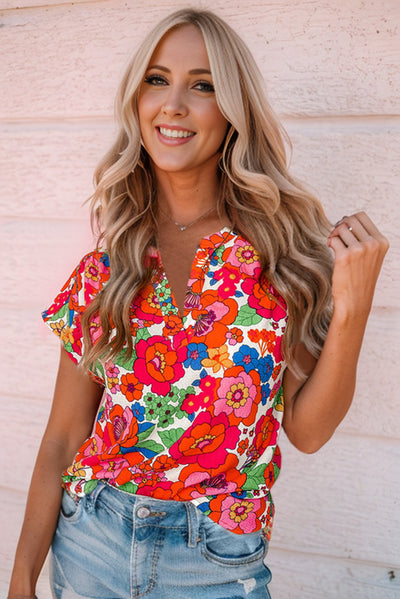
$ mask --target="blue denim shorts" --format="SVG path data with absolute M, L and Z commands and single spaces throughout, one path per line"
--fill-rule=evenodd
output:
M 100 482 L 92 493 L 76 501 L 64 491 L 59 519 L 52 545 L 51 560 L 51 580 L 53 595 L 56 599 L 134 599 L 143 597 L 149 599 L 271 599 L 267 588 L 271 575 L 264 561 L 268 545 L 260 532 L 238 535 L 222 528 L 190 502 L 167 501 L 132 495 Z

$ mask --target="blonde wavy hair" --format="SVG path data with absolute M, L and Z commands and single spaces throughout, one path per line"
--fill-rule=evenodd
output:
M 247 46 L 229 25 L 210 11 L 185 9 L 173 13 L 162 20 L 145 39 L 128 66 L 117 93 L 115 109 L 119 131 L 112 147 L 99 164 L 94 174 L 95 190 L 91 199 L 92 219 L 99 226 L 99 243 L 105 243 L 110 257 L 110 280 L 84 312 L 82 321 L 85 347 L 83 366 L 88 367 L 98 359 L 111 358 L 124 349 L 132 356 L 133 343 L 130 325 L 130 308 L 133 297 L 151 280 L 154 266 L 145 259 L 150 247 L 156 243 L 156 224 L 154 214 L 156 183 L 151 170 L 149 157 L 141 144 L 137 104 L 139 92 L 151 57 L 163 36 L 172 30 L 189 24 L 198 27 L 203 36 L 208 54 L 217 103 L 229 124 L 219 165 L 221 192 L 219 200 L 236 230 L 251 242 L 259 253 L 264 276 L 285 299 L 288 309 L 288 320 L 283 342 L 283 351 L 288 364 L 301 376 L 301 371 L 293 356 L 293 346 L 301 341 L 313 356 L 318 357 L 325 339 L 332 311 L 331 284 L 332 258 L 325 240 L 331 227 L 318 200 L 288 173 L 284 141 L 288 140 L 265 96 L 262 76 Z M 99 314 L 102 334 L 95 344 L 91 343 L 89 328 L 95 314 Z

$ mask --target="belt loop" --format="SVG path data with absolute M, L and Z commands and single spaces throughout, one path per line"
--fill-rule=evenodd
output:
M 198 542 L 199 536 L 199 512 L 196 506 L 189 502 L 185 502 L 185 506 L 187 514 L 188 538 L 188 547 L 196 547 Z

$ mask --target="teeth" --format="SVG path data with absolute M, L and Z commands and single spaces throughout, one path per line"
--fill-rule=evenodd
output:
M 162 135 L 166 137 L 175 138 L 186 138 L 194 135 L 194 133 L 189 131 L 179 130 L 173 130 L 160 127 L 159 129 Z

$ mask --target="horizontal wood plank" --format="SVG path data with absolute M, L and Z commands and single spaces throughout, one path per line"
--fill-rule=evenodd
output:
M 397 0 L 374 0 L 366 3 L 361 0 L 353 0 L 343 3 L 315 0 L 305 3 L 294 3 L 289 0 L 263 1 L 251 9 L 244 3 L 228 3 L 216 0 L 211 7 L 223 17 L 243 36 L 252 50 L 266 80 L 272 102 L 278 112 L 286 114 L 396 114 L 400 113 L 399 84 L 399 71 L 396 66 L 396 32 L 394 24 L 400 15 L 400 6 Z M 142 3 L 112 0 L 108 2 L 75 3 L 4 12 L 0 53 L 3 58 L 0 79 L 0 116 L 7 119 L 103 115 L 111 113 L 116 86 L 133 50 L 158 19 L 176 9 L 187 5 L 186 0 L 161 4 L 155 0 Z
M 338 559 L 326 558 L 312 554 L 284 551 L 274 548 L 273 544 L 265 560 L 272 572 L 272 579 L 269 588 L 273 599 L 334 599 L 397 599 L 400 595 L 400 570 L 383 565 L 358 562 L 352 559 Z M 300 551 L 301 547 L 296 548 Z
M 380 438 L 357 437 L 338 432 L 318 453 L 310 455 L 300 454 L 283 435 L 280 443 L 283 456 L 282 472 L 273 490 L 273 495 L 277 509 L 272 542 L 278 548 L 289 551 L 293 549 L 316 555 L 346 558 L 385 565 L 389 569 L 400 568 L 400 522 L 397 516 L 400 508 L 400 440 L 390 441 Z M 370 418 L 380 418 L 377 410 Z

